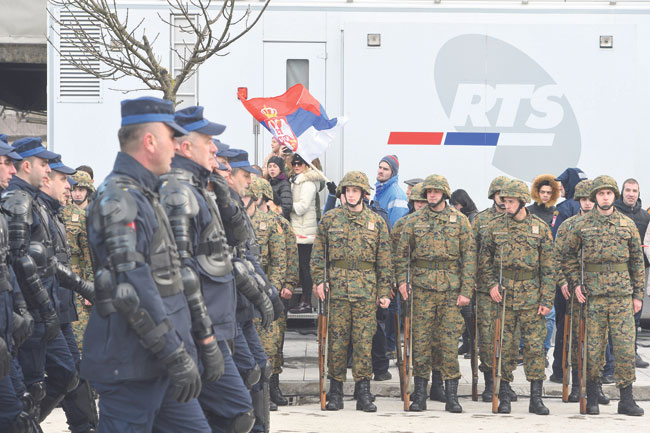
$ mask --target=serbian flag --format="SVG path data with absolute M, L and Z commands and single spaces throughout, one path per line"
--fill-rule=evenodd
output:
M 333 140 L 343 123 L 339 118 L 329 119 L 323 107 L 308 91 L 302 84 L 297 84 L 289 88 L 283 95 L 267 98 L 254 98 L 246 100 L 240 94 L 239 98 L 247 110 L 282 144 L 298 154 L 305 160 L 309 162 L 322 156 Z

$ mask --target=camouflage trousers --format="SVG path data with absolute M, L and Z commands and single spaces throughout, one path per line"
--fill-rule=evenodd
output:
M 461 335 L 464 322 L 460 313 L 460 308 L 455 305 L 458 294 L 446 292 L 436 292 L 415 287 L 412 292 L 414 313 L 412 326 L 414 375 L 428 380 L 433 364 L 432 350 L 438 348 L 439 357 L 435 366 L 441 372 L 443 380 L 454 379 L 461 377 L 458 360 L 458 342 Z
M 79 352 L 82 353 L 82 346 L 84 333 L 90 316 L 91 307 L 83 305 L 83 300 L 81 300 L 80 305 L 78 309 L 78 321 L 72 323 L 73 332 L 79 348 Z
M 479 369 L 483 372 L 490 372 L 492 369 L 492 364 L 494 353 L 494 328 L 496 315 L 497 305 L 491 298 L 488 292 L 476 292 L 478 331 L 479 354 L 480 362 Z
M 365 379 L 371 379 L 372 373 L 371 351 L 373 336 L 376 330 L 376 305 L 374 300 L 360 300 L 331 299 L 329 308 L 328 339 L 328 368 L 329 376 L 335 380 L 343 382 L 346 378 L 347 364 L 347 348 L 351 343 L 353 352 L 352 365 L 352 374 L 355 382 Z
M 258 317 L 253 320 L 261 343 L 263 348 L 272 368 L 272 374 L 280 374 L 282 371 L 283 360 L 282 349 L 284 337 L 284 333 L 286 329 L 286 319 L 283 314 L 278 320 L 272 322 L 270 326 L 266 329 L 261 326 L 261 321 Z
M 612 297 L 592 296 L 588 298 L 588 314 L 586 323 L 588 356 L 587 369 L 587 378 L 597 383 L 602 383 L 602 369 L 605 362 L 605 350 L 608 340 L 608 331 L 611 335 L 612 349 L 614 355 L 614 374 L 619 388 L 625 387 L 635 382 L 635 335 L 633 305 L 631 296 Z
M 506 305 L 505 323 L 501 324 L 504 328 L 502 345 L 503 349 L 502 370 L 502 380 L 512 383 L 513 377 L 512 373 L 516 368 L 520 339 L 523 339 L 523 348 L 524 370 L 528 381 L 546 379 L 545 372 L 545 352 L 543 343 L 547 333 L 546 322 L 543 315 L 537 314 L 538 307 L 520 310 L 514 310 Z M 519 326 L 521 338 L 516 330 Z

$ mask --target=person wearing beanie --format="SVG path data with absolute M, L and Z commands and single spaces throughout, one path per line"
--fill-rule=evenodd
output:
M 283 217 L 289 220 L 293 204 L 293 200 L 290 183 L 289 182 L 285 172 L 285 163 L 282 157 L 276 156 L 272 156 L 264 168 L 268 176 L 269 183 L 271 184 L 273 192 L 273 201 L 276 205 L 281 207 Z
M 399 219 L 408 213 L 408 202 L 406 194 L 399 186 L 398 178 L 399 168 L 399 161 L 397 155 L 387 155 L 380 159 L 377 176 L 377 182 L 375 186 L 376 190 L 374 200 L 388 213 L 391 226 Z

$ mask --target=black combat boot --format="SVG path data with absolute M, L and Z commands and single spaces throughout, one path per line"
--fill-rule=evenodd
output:
M 281 390 L 279 386 L 279 374 L 272 374 L 270 378 L 269 386 L 270 398 L 272 402 L 279 406 L 287 406 L 289 402 L 283 395 Z
M 332 411 L 336 411 L 344 408 L 343 397 L 343 383 L 333 379 L 330 379 L 330 390 L 327 395 L 327 399 L 326 410 Z
M 503 382 L 502 380 L 502 384 L 505 383 L 506 385 L 506 389 L 510 396 L 510 401 L 513 402 L 517 402 L 518 398 L 517 395 L 511 387 L 509 382 Z
M 604 394 L 602 388 L 602 384 L 597 384 L 598 388 L 598 398 L 599 404 L 603 405 L 607 405 L 610 403 L 610 399 Z
M 568 402 L 579 402 L 579 398 L 580 386 L 577 369 L 573 369 L 571 373 L 572 378 L 571 379 L 571 389 L 570 393 L 568 397 Z
M 373 404 L 370 392 L 370 383 L 369 379 L 363 379 L 358 382 L 359 388 L 357 399 L 356 408 L 357 410 L 361 410 L 365 412 L 377 412 L 377 407 Z
M 598 390 L 598 384 L 588 380 L 586 388 L 587 395 L 586 408 L 586 414 L 591 415 L 599 415 Z
M 278 405 L 271 400 L 269 402 L 269 411 L 277 411 L 278 409 Z
M 459 403 L 457 394 L 458 384 L 458 378 L 454 379 L 445 380 L 445 393 L 446 401 L 445 410 L 452 413 L 462 413 L 462 407 Z
M 620 400 L 618 406 L 618 413 L 633 416 L 644 416 L 644 409 L 638 406 L 633 397 L 632 386 L 631 384 L 624 388 L 620 388 Z
M 511 395 L 509 389 L 508 383 L 502 380 L 500 383 L 498 398 L 499 398 L 498 413 L 507 414 L 511 413 Z
M 414 384 L 415 388 L 413 392 L 410 397 L 411 403 L 409 411 L 418 412 L 423 411 L 427 409 L 426 404 L 427 395 L 426 392 L 428 380 L 416 376 L 414 379 Z
M 358 399 L 359 390 L 360 386 L 360 382 L 355 382 L 354 392 L 353 397 L 354 401 Z M 376 398 L 376 397 L 374 394 L 370 393 L 371 401 L 374 402 Z
M 542 388 L 543 380 L 532 380 L 530 386 L 530 393 L 529 412 L 534 413 L 538 415 L 549 415 L 549 410 L 544 404 L 542 400 Z
M 445 392 L 440 371 L 432 370 L 432 375 L 431 386 L 429 395 L 429 399 L 432 401 L 446 402 Z
M 485 388 L 482 394 L 482 401 L 485 402 L 491 402 L 493 397 L 493 378 L 491 370 L 490 372 L 483 372 L 485 384 Z

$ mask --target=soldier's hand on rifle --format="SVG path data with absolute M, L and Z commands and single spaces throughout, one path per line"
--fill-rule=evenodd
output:
M 561 292 L 565 299 L 568 300 L 569 300 L 570 296 L 570 293 L 568 287 L 568 283 L 565 283 L 565 284 L 561 286 Z
M 538 309 L 538 310 L 537 314 L 545 316 L 551 312 L 551 308 L 546 307 L 542 305 L 540 305 Z
M 575 292 L 577 300 L 581 303 L 585 303 L 586 301 L 586 297 L 583 293 L 581 284 L 575 287 Z
M 399 290 L 401 295 L 404 300 L 408 299 L 409 294 L 410 290 L 407 289 L 407 283 L 403 283 L 399 286 Z
M 634 312 L 635 314 L 642 310 L 643 303 L 641 300 L 637 299 L 633 299 L 633 306 Z
M 499 284 L 495 284 L 491 290 L 490 291 L 490 295 L 494 302 L 500 303 L 502 300 L 502 296 L 499 290 Z
M 391 302 L 389 298 L 385 297 L 383 297 L 379 299 L 379 304 L 380 308 L 385 309 L 386 309 L 389 307 L 390 303 Z
M 292 296 L 292 292 L 287 288 L 283 288 L 280 293 L 281 298 L 286 299 L 290 299 Z
M 316 294 L 321 301 L 325 301 L 325 291 L 328 291 L 329 288 L 329 284 L 326 284 L 322 283 L 314 287 Z
M 459 295 L 457 299 L 456 305 L 460 307 L 466 306 L 469 305 L 470 301 L 470 299 L 462 295 Z

